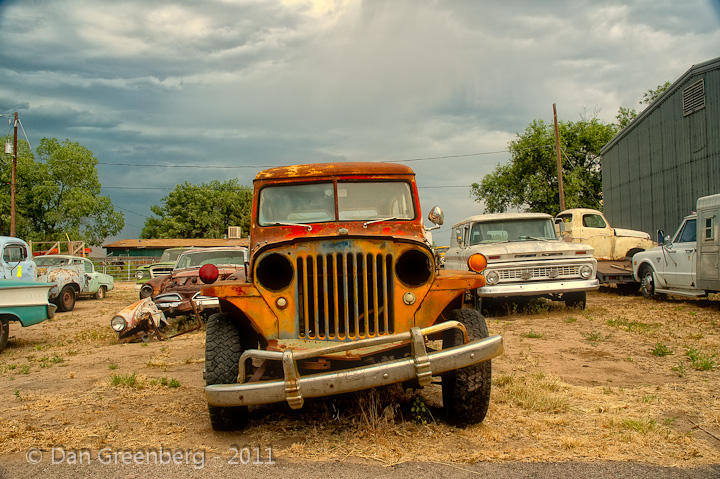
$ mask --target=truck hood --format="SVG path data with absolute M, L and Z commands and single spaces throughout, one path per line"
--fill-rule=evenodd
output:
M 618 228 L 614 228 L 615 236 L 624 237 L 630 237 L 641 238 L 650 240 L 651 238 L 649 234 L 641 231 L 626 229 Z
M 488 263 L 493 263 L 511 261 L 521 261 L 525 260 L 529 261 L 576 258 L 581 257 L 591 257 L 594 251 L 592 247 L 582 244 L 572 244 L 559 240 L 552 240 L 542 241 L 529 240 L 525 241 L 475 245 L 470 248 L 470 253 L 481 253 L 486 256 Z M 577 251 L 583 251 L 583 254 L 578 254 Z

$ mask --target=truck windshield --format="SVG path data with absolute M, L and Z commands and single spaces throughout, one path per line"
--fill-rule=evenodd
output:
M 178 249 L 172 248 L 163 251 L 159 261 L 162 262 L 169 262 L 176 261 L 180 254 L 188 250 L 185 248 L 180 248 Z
M 50 256 L 42 256 L 33 258 L 34 262 L 39 266 L 60 266 L 69 264 L 69 260 L 67 258 L 63 258 Z
M 409 183 L 402 181 L 375 182 L 338 182 L 337 188 L 338 196 L 337 200 L 338 210 L 336 216 L 333 183 L 320 183 L 297 185 L 282 185 L 263 188 L 260 193 L 259 222 L 260 226 L 269 226 L 277 224 L 303 224 L 335 221 L 337 216 L 338 221 L 367 221 L 385 219 L 410 220 L 416 216 Z
M 220 250 L 216 251 L 202 251 L 184 254 L 178 258 L 175 268 L 180 269 L 194 267 L 198 267 L 206 264 L 223 265 L 244 265 L 245 259 L 245 254 L 243 250 L 231 251 L 233 250 Z
M 515 241 L 555 240 L 556 238 L 553 224 L 551 220 L 547 219 L 518 219 L 514 220 L 506 220 L 474 223 L 471 230 L 470 239 L 470 245 Z

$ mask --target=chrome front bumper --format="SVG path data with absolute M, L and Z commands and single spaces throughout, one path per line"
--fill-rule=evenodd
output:
M 291 408 L 296 409 L 303 407 L 304 399 L 353 392 L 416 379 L 421 386 L 429 385 L 434 375 L 474 365 L 491 359 L 503 353 L 503 340 L 501 336 L 494 336 L 439 351 L 427 352 L 425 341 L 427 335 L 454 328 L 462 331 L 467 342 L 467 333 L 464 326 L 455 320 L 424 328 L 412 328 L 409 332 L 345 343 L 335 344 L 324 348 L 295 352 L 288 350 L 282 352 L 255 350 L 245 351 L 240 360 L 239 383 L 208 385 L 205 389 L 209 405 L 226 407 L 265 404 L 287 401 Z M 303 376 L 298 375 L 297 361 L 357 348 L 410 340 L 412 353 L 410 357 L 349 369 Z M 245 383 L 245 361 L 252 358 L 282 361 L 284 379 Z
M 501 284 L 490 286 L 485 286 L 476 290 L 479 297 L 499 297 L 516 296 L 554 294 L 595 290 L 599 288 L 599 282 L 596 278 L 591 280 L 572 280 L 550 281 L 542 281 L 522 283 L 505 284 Z

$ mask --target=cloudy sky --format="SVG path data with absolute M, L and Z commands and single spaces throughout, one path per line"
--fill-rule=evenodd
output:
M 446 211 L 446 226 L 483 209 L 471 199 L 468 185 L 508 160 L 507 142 L 536 118 L 552 122 L 552 104 L 556 102 L 561 121 L 593 117 L 612 122 L 620 104 L 637 108 L 643 92 L 667 80 L 674 81 L 693 65 L 720 55 L 720 0 L 557 1 L 401 0 L 222 0 L 195 2 L 163 1 L 0 1 L 0 115 L 18 111 L 33 148 L 42 137 L 68 138 L 90 148 L 99 161 L 98 170 L 104 193 L 125 214 L 126 226 L 118 238 L 137 238 L 150 209 L 179 182 L 235 178 L 248 185 L 263 167 L 312 162 L 347 161 L 405 161 L 416 170 L 423 212 L 438 203 Z M 436 243 L 448 243 L 449 228 L 435 232 Z

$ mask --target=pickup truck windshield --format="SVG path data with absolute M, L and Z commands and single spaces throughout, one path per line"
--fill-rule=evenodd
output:
M 244 251 L 224 251 L 208 251 L 191 253 L 187 253 L 179 257 L 175 267 L 176 269 L 180 269 L 194 267 L 198 267 L 206 264 L 223 265 L 244 265 L 245 259 Z
M 486 222 L 479 222 L 472 225 L 470 237 L 470 245 L 517 241 L 532 241 L 555 240 L 556 238 L 553 224 L 550 219 L 518 219 L 514 220 L 509 220 Z
M 39 266 L 60 266 L 69 264 L 69 260 L 66 258 L 62 258 L 50 256 L 42 256 L 33 258 L 33 261 Z
M 181 254 L 188 249 L 166 249 L 162 254 L 159 261 L 164 262 L 176 261 L 180 254 Z
M 329 182 L 297 185 L 282 185 L 263 188 L 260 193 L 259 222 L 260 226 L 269 226 L 277 224 L 302 224 L 337 221 L 368 221 L 385 219 L 410 220 L 416 216 L 409 183 L 400 181 L 376 182 L 337 182 L 337 200 L 338 210 L 336 215 L 333 183 Z

